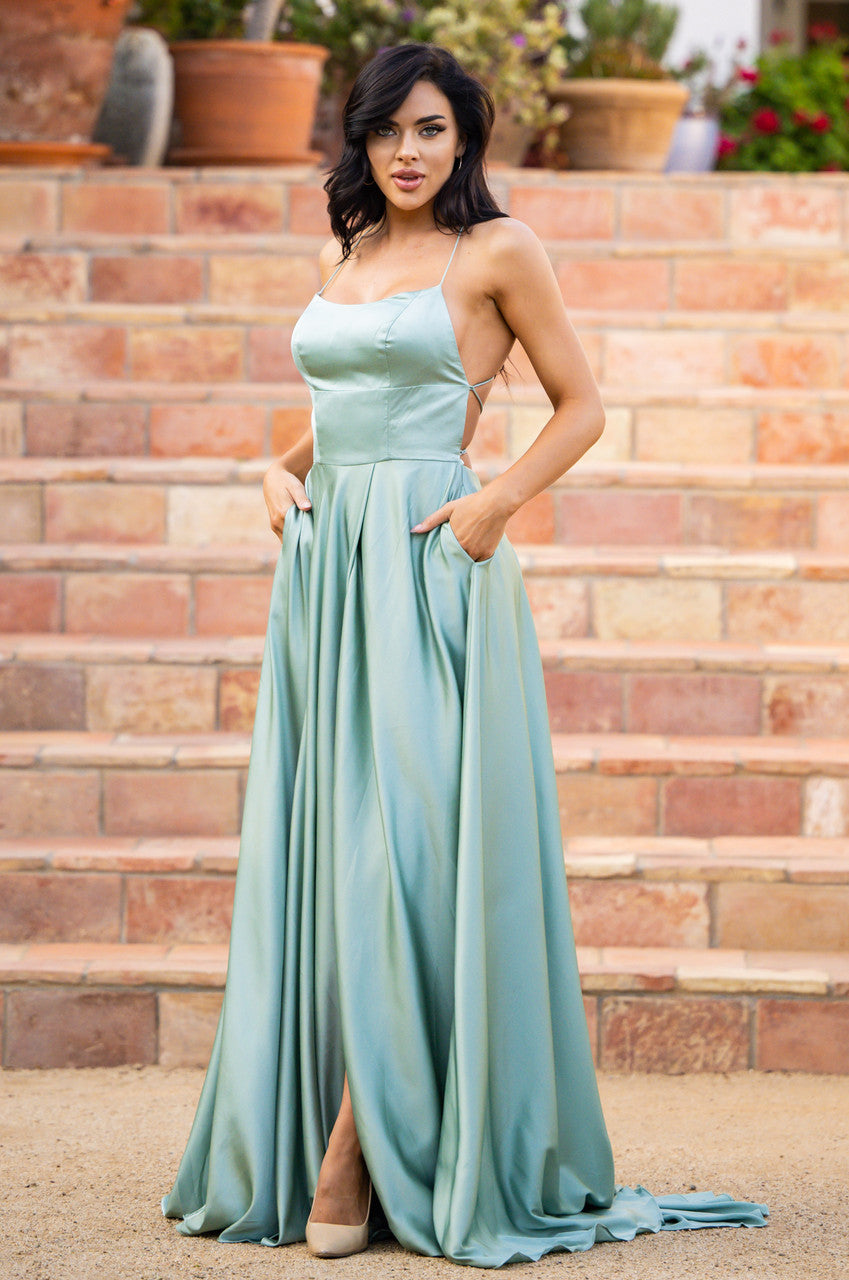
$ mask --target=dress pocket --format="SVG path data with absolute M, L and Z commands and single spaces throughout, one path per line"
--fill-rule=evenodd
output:
M 475 560 L 466 550 L 462 545 L 450 524 L 450 520 L 446 520 L 441 523 L 440 528 L 443 532 L 447 532 L 450 545 L 454 547 L 469 565 L 476 565 L 480 566 L 489 564 L 493 560 L 498 548 L 491 555 L 480 560 Z

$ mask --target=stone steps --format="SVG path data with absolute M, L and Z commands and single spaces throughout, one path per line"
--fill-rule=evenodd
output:
M 0 456 L 102 457 L 123 456 L 250 458 L 282 454 L 310 425 L 309 395 L 303 383 L 100 382 L 43 385 L 33 380 L 0 378 Z M 849 389 L 830 389 L 735 386 L 677 389 L 656 385 L 612 386 L 602 382 L 600 388 L 606 409 L 605 433 L 587 456 L 587 461 L 706 465 L 785 464 L 849 464 Z M 496 381 L 477 428 L 471 452 L 476 464 L 515 458 L 527 448 L 546 420 L 548 404 L 540 388 L 512 381 L 509 393 Z
M 513 517 L 505 530 L 512 541 L 577 545 L 706 545 L 734 550 L 792 548 L 842 552 L 849 536 L 849 466 L 692 465 L 651 463 L 607 463 L 582 461 Z M 31 457 L 0 460 L 0 524 L 5 542 L 137 542 L 196 545 L 217 541 L 247 542 L 267 536 L 268 522 L 259 487 L 269 459 L 238 462 L 222 458 L 155 459 L 151 458 L 69 459 Z M 484 483 L 498 475 L 503 465 L 489 460 L 476 468 Z
M 849 738 L 688 737 L 624 734 L 553 734 L 553 747 L 564 830 L 573 835 L 710 837 L 724 835 L 797 836 L 843 836 L 849 833 Z M 66 731 L 0 733 L 0 836 L 227 836 L 238 834 L 250 742 L 246 733 L 140 735 Z
M 615 1071 L 650 1070 L 672 1072 L 788 1069 L 831 1072 L 844 1070 L 849 1041 L 844 1014 L 849 972 L 845 953 L 821 951 L 813 953 L 704 949 L 580 947 L 578 958 L 592 1043 L 599 1067 Z M 169 1066 L 206 1066 L 220 1004 L 228 957 L 225 944 L 106 944 L 102 943 L 0 945 L 0 997 L 4 1006 L 3 1067 L 102 1066 L 128 1062 L 146 1062 Z
M 587 1015 L 599 1063 L 610 1070 L 848 1069 L 846 903 L 849 892 L 849 740 L 847 736 L 849 461 L 849 183 L 845 174 L 590 174 L 500 170 L 491 176 L 500 204 L 541 236 L 607 409 L 606 431 L 583 465 L 522 511 L 510 527 L 540 633 Z M 258 487 L 266 456 L 282 454 L 309 425 L 309 397 L 290 360 L 290 327 L 318 284 L 316 252 L 328 234 L 322 173 L 304 166 L 267 171 L 0 170 L 0 457 L 0 684 L 0 932 L 2 1060 L 9 1067 L 142 1061 L 205 1065 L 220 1001 L 252 711 L 277 543 L 265 527 Z M 483 481 L 529 447 L 550 410 L 523 351 L 516 349 L 508 387 L 495 383 L 469 452 Z
M 841 645 L 849 643 L 849 555 L 798 551 L 727 552 L 711 548 L 529 546 L 516 545 L 540 640 L 593 636 L 600 640 L 725 641 L 748 644 L 773 643 L 778 633 L 787 644 Z M 83 633 L 131 637 L 163 637 L 264 632 L 267 621 L 270 581 L 279 553 L 277 541 L 269 531 L 266 543 L 189 547 L 155 544 L 16 544 L 0 546 L 0 631 Z
M 159 305 L 80 303 L 11 304 L 4 309 L 5 363 L 11 378 L 45 385 L 129 380 L 137 382 L 274 383 L 298 379 L 289 344 L 293 325 L 302 307 L 261 306 L 246 300 L 231 304 Z M 619 313 L 572 309 L 573 323 L 597 382 L 614 388 L 663 384 L 669 390 L 742 386 L 846 390 L 849 386 L 849 312 L 830 310 L 794 311 L 775 310 L 745 311 L 654 310 Z M 536 383 L 536 375 L 519 347 L 511 355 L 511 373 L 520 381 Z
M 849 647 L 626 642 L 586 638 L 541 642 L 551 725 L 556 732 L 581 733 L 617 732 L 706 736 L 714 734 L 844 736 L 849 722 Z M 140 733 L 251 731 L 264 639 L 261 634 L 231 638 L 218 636 L 175 639 L 102 638 L 80 634 L 0 634 L 0 730 L 79 730 Z
M 704 839 L 677 837 L 574 837 L 566 842 L 565 855 L 576 941 L 581 946 L 704 948 L 783 951 L 849 951 L 849 838 L 731 837 Z M 8 943 L 80 942 L 178 945 L 228 942 L 238 847 L 238 837 L 80 838 L 31 838 L 0 840 L 0 936 Z

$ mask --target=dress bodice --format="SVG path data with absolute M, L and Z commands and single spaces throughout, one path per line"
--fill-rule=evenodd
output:
M 459 240 L 459 234 L 439 284 L 363 303 L 341 304 L 325 298 L 317 291 L 294 326 L 291 343 L 294 361 L 309 387 L 313 406 L 314 462 L 347 464 L 393 458 L 459 459 L 469 394 L 482 384 L 468 383 L 442 286 Z

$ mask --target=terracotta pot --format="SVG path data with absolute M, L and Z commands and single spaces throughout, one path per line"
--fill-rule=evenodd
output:
M 89 140 L 109 78 L 114 46 L 132 0 L 0 0 L 0 139 L 14 141 L 63 141 L 77 143 Z
M 524 159 L 535 133 L 534 127 L 517 123 L 510 108 L 497 105 L 495 119 L 487 151 L 487 165 L 492 166 L 520 167 Z
M 689 96 L 688 88 L 674 80 L 653 80 L 610 77 L 566 78 L 551 95 L 555 100 L 565 102 L 571 109 L 570 117 L 560 126 L 559 135 L 562 147 L 568 154 L 571 168 L 582 169 L 663 172 L 675 125 Z
M 176 164 L 246 164 L 259 165 L 318 161 L 322 155 L 310 146 L 323 65 L 329 53 L 325 47 L 299 43 L 231 40 L 178 41 L 170 46 L 175 68 L 174 96 L 175 100 L 176 144 L 166 159 Z

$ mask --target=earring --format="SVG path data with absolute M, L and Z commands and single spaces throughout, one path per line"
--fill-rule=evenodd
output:
M 362 185 L 375 185 L 373 178 L 364 179 Z
M 462 167 L 463 157 L 462 152 L 457 158 L 457 167 L 455 172 L 459 172 Z

